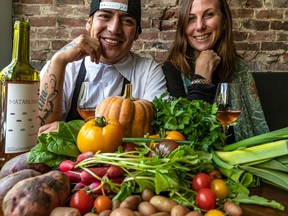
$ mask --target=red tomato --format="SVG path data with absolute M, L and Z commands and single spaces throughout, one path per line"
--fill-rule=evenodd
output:
M 203 188 L 210 188 L 211 180 L 208 174 L 204 173 L 199 173 L 195 175 L 192 182 L 192 185 L 195 191 L 198 191 Z
M 107 196 L 103 195 L 101 195 L 97 197 L 94 202 L 94 206 L 96 210 L 97 213 L 100 213 L 105 210 L 110 210 L 112 207 L 112 203 L 111 199 Z
M 227 197 L 228 193 L 228 188 L 225 182 L 221 179 L 214 179 L 211 183 L 211 190 L 215 193 L 217 198 L 221 199 L 225 199 Z
M 72 195 L 70 202 L 70 207 L 72 207 L 78 209 L 81 213 L 81 215 L 83 215 L 91 211 L 92 207 L 93 209 L 94 200 L 93 196 L 88 194 L 87 191 L 84 190 L 80 190 L 78 191 Z
M 216 196 L 214 192 L 211 189 L 207 188 L 202 188 L 197 192 L 195 200 L 198 207 L 205 210 L 210 210 L 215 208 L 216 204 Z
M 211 180 L 218 179 L 222 179 L 222 177 L 221 173 L 217 170 L 213 170 L 209 171 L 208 175 L 209 175 Z

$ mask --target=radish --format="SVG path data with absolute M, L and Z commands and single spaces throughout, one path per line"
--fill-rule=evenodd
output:
M 74 162 L 71 160 L 66 160 L 62 161 L 59 165 L 59 170 L 63 172 L 72 171 L 73 171 L 75 166 L 75 162 Z

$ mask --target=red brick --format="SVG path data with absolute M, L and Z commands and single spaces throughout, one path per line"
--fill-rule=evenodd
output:
M 177 21 L 178 20 L 167 20 L 169 21 L 163 20 L 161 24 L 161 30 L 168 31 L 176 29 Z
M 274 21 L 272 22 L 271 23 L 271 29 L 276 30 L 281 30 L 288 31 L 288 21 Z
M 277 10 L 262 10 L 257 13 L 256 14 L 256 18 L 259 19 L 283 19 L 283 11 Z
M 84 27 L 86 24 L 86 20 L 78 18 L 59 18 L 58 21 L 59 25 L 61 26 L 74 27 L 72 28 L 79 27 Z
M 269 25 L 271 24 L 267 21 L 250 20 L 249 20 L 248 21 L 244 21 L 243 23 L 243 27 L 247 29 L 262 31 L 269 30 Z
M 247 40 L 248 36 L 248 33 L 247 32 L 243 32 L 237 31 L 238 32 L 233 32 L 233 35 L 234 41 L 243 41 Z
M 52 4 L 53 2 L 53 0 L 21 0 L 21 3 L 24 4 Z M 14 0 L 12 1 L 15 2 Z
M 287 51 L 288 49 L 288 45 L 287 43 L 279 42 L 263 42 L 261 46 L 262 50 L 271 50 L 269 51 L 278 50 L 282 50 Z
M 262 8 L 263 6 L 263 0 L 246 0 L 245 2 L 245 6 L 248 8 Z
M 249 38 L 249 42 L 254 43 L 256 43 L 260 41 L 262 42 L 266 41 L 267 42 L 272 41 L 276 41 L 276 33 L 271 31 L 263 32 L 259 32 L 261 31 L 257 32 L 249 33 L 248 40 Z
M 31 60 L 46 61 L 47 59 L 47 51 L 34 51 L 36 52 L 31 52 Z
M 56 18 L 54 17 L 31 17 L 29 20 L 31 26 L 38 27 L 51 27 L 55 26 L 56 28 Z
M 174 31 L 168 31 L 170 32 L 166 31 L 164 31 L 160 33 L 160 39 L 167 40 L 174 40 L 175 38 L 176 32 Z
M 79 4 L 83 4 L 83 0 L 58 0 L 58 4 L 60 5 L 71 4 L 77 4 L 75 5 Z
M 253 18 L 254 14 L 254 10 L 252 9 L 246 9 L 239 8 L 235 9 L 231 11 L 233 19 L 234 18 Z
M 250 43 L 246 43 L 242 42 L 243 43 L 236 43 L 236 49 L 239 50 L 246 50 L 250 51 L 253 50 L 251 51 L 256 50 L 260 50 L 260 43 L 253 43 L 255 44 Z
M 15 14 L 24 15 L 32 16 L 32 15 L 34 16 L 39 15 L 41 14 L 40 10 L 40 6 L 38 5 L 14 5 L 14 12 Z

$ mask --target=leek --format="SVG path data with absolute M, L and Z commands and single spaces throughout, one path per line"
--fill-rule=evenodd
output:
M 263 134 L 248 138 L 229 145 L 227 145 L 223 147 L 223 151 L 229 151 L 238 149 L 245 148 L 261 144 L 275 141 L 284 139 L 288 139 L 288 127 L 287 127 L 280 129 Z
M 239 166 L 239 168 L 249 172 L 256 176 L 260 177 L 260 178 L 265 180 L 268 182 L 273 182 L 274 185 L 287 191 L 288 191 L 288 174 L 287 174 L 283 172 L 267 169 L 262 168 L 258 168 L 250 166 Z
M 279 140 L 279 141 L 267 143 L 243 149 L 236 150 L 228 152 L 222 151 L 215 151 L 216 155 L 222 160 L 227 163 L 231 165 L 234 165 L 258 161 L 266 159 L 270 159 L 281 156 L 286 155 L 288 155 L 288 149 L 287 140 Z

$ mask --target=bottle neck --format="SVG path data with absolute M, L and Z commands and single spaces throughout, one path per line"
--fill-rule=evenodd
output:
M 16 21 L 14 25 L 14 33 L 13 46 L 12 61 L 18 61 L 24 63 L 29 63 L 29 32 L 30 26 L 29 28 L 29 23 L 24 21 Z

